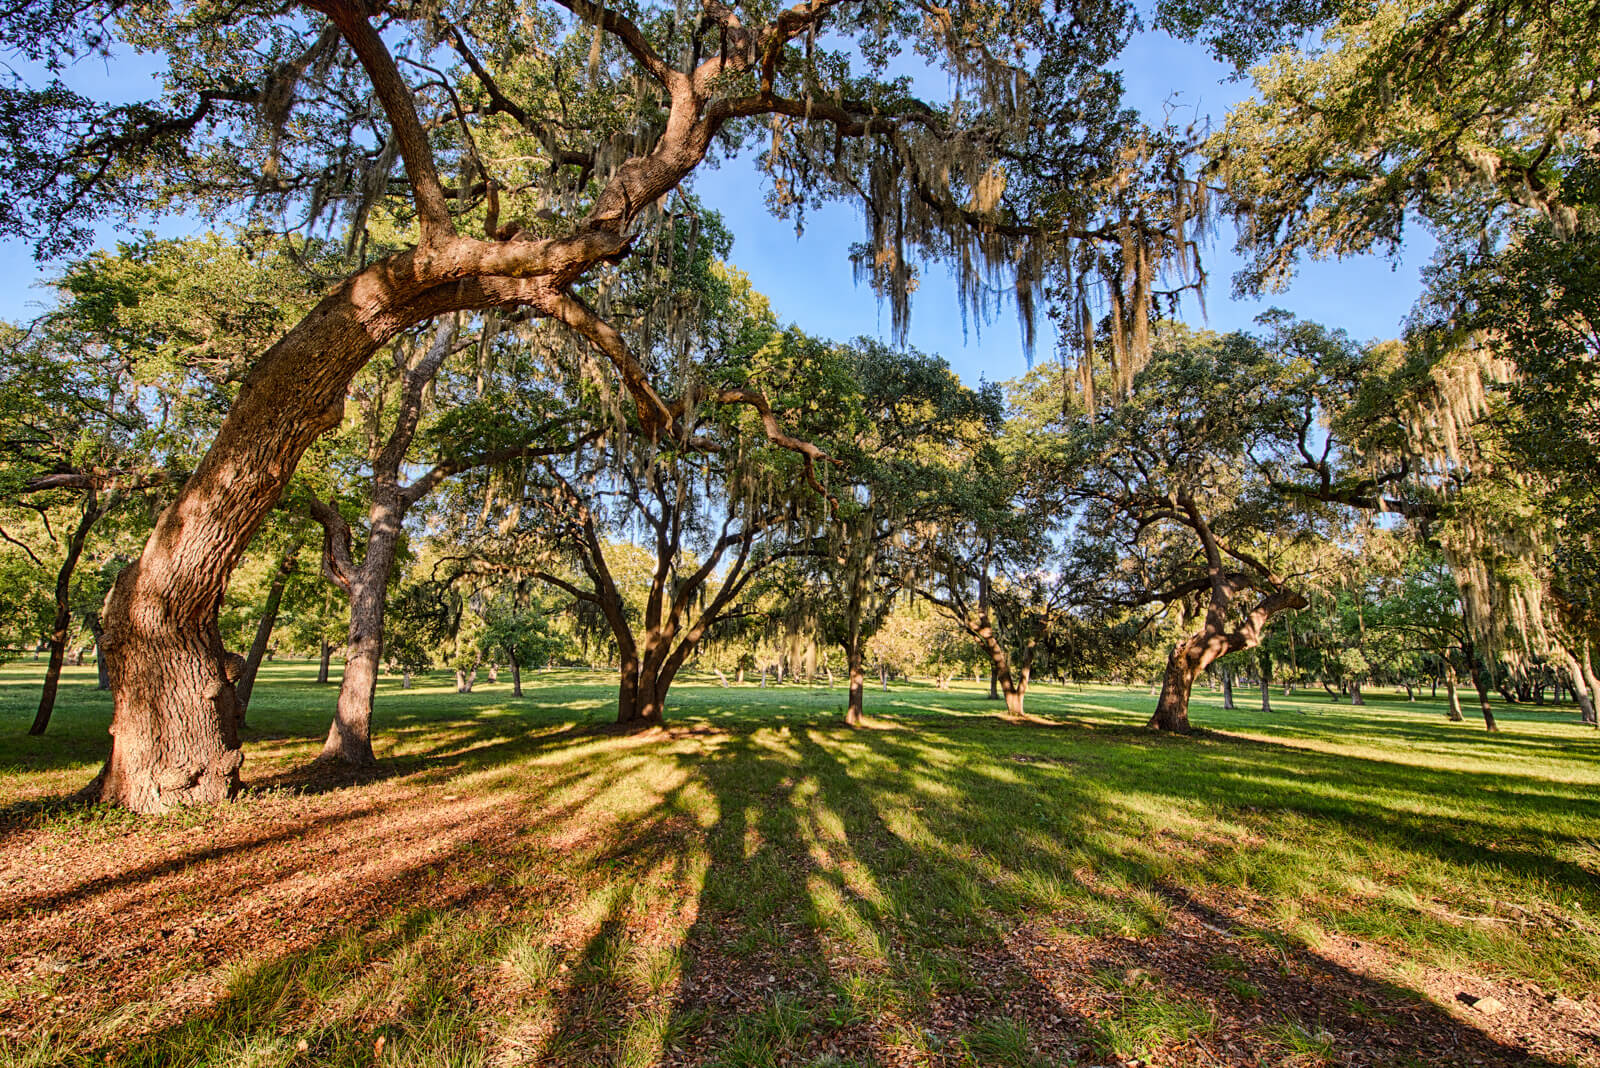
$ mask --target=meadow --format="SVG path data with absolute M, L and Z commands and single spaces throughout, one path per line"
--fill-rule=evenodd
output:
M 506 677 L 459 696 L 441 672 L 405 690 L 385 677 L 377 698 L 377 769 L 355 776 L 313 766 L 335 697 L 303 662 L 265 664 L 246 727 L 245 794 L 224 808 L 145 818 L 71 801 L 106 752 L 109 697 L 94 691 L 92 668 L 70 669 L 47 737 L 26 737 L 40 666 L 22 660 L 0 668 L 0 1062 L 11 1065 L 917 1065 L 1600 1064 L 1600 739 L 1566 706 L 1496 706 L 1501 732 L 1445 720 L 1442 701 L 1372 691 L 1364 708 L 1332 703 L 1320 689 L 1275 696 L 1270 714 L 1249 690 L 1226 712 L 1216 691 L 1196 690 L 1193 737 L 1162 737 L 1142 727 L 1153 702 L 1147 688 L 1036 685 L 1019 721 L 974 684 L 872 687 L 863 728 L 844 726 L 842 688 L 732 686 L 696 676 L 674 687 L 665 728 L 619 734 L 610 676 L 565 670 L 529 673 L 516 700 Z

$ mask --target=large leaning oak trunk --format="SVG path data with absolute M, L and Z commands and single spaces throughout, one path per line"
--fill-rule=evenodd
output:
M 1308 602 L 1298 593 L 1286 588 L 1267 566 L 1238 548 L 1224 548 L 1193 498 L 1179 494 L 1176 499 L 1185 523 L 1193 530 L 1202 546 L 1207 570 L 1197 586 L 1208 593 L 1208 603 L 1201 629 L 1178 643 L 1169 657 L 1157 706 L 1147 726 L 1164 732 L 1187 733 L 1191 730 L 1187 713 L 1194 680 L 1221 656 L 1258 646 L 1269 620 L 1280 611 L 1304 608 Z M 1236 627 L 1230 628 L 1229 609 L 1238 592 L 1252 588 L 1264 591 L 1264 596 Z M 1229 571 L 1224 561 L 1231 559 L 1246 566 L 1246 571 Z
M 1220 656 L 1257 646 L 1265 627 L 1272 617 L 1281 611 L 1306 607 L 1307 602 L 1299 593 L 1281 589 L 1270 592 L 1261 600 L 1239 626 L 1229 630 L 1227 618 L 1227 607 L 1235 592 L 1234 577 L 1226 576 L 1214 588 L 1202 628 L 1176 645 L 1169 657 L 1156 709 L 1147 726 L 1165 732 L 1188 733 L 1191 728 L 1187 712 L 1195 679 Z
M 242 755 L 237 740 L 234 684 L 227 676 L 216 616 L 230 575 L 313 439 L 341 422 L 346 388 L 358 369 L 402 328 L 446 310 L 525 300 L 533 287 L 520 280 L 456 278 L 447 285 L 433 284 L 438 262 L 424 272 L 416 252 L 406 252 L 371 267 L 343 283 L 262 357 L 245 381 L 216 438 L 175 500 L 162 512 L 140 557 L 118 576 L 104 613 L 106 655 L 113 694 L 112 753 L 91 791 L 98 798 L 144 812 L 224 800 L 236 792 Z
M 266 353 L 245 382 L 216 439 L 176 499 L 160 515 L 141 556 L 118 576 L 104 612 L 105 648 L 114 702 L 111 755 L 92 789 L 97 797 L 144 813 L 227 799 L 237 790 L 243 756 L 238 745 L 236 695 L 227 675 L 216 615 L 229 577 L 267 513 L 277 502 L 300 456 L 316 437 L 339 423 L 347 381 L 380 343 L 355 301 L 354 284 L 347 283 Z

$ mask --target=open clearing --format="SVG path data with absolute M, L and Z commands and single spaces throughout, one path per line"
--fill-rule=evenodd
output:
M 840 689 L 733 687 L 692 679 L 674 688 L 666 730 L 617 734 L 610 677 L 569 672 L 530 674 L 526 698 L 513 701 L 506 680 L 457 696 L 436 676 L 408 692 L 385 679 L 378 698 L 378 772 L 356 783 L 307 774 L 335 696 L 304 664 L 266 664 L 246 732 L 246 796 L 226 808 L 145 819 L 61 801 L 94 774 L 111 708 L 87 669 L 71 669 L 48 737 L 24 738 L 40 667 L 26 661 L 0 670 L 0 1059 L 9 1064 L 244 1065 L 1161 1065 L 1600 1064 L 1600 740 L 1569 709 L 1497 707 L 1502 733 L 1444 721 L 1441 703 L 1371 695 L 1365 709 L 1331 704 L 1320 691 L 1224 713 L 1217 693 L 1197 691 L 1192 716 L 1206 734 L 1174 739 L 1143 730 L 1148 690 L 1038 686 L 1029 695 L 1029 722 L 1004 721 L 980 688 L 900 685 L 869 693 L 865 729 L 842 726 Z

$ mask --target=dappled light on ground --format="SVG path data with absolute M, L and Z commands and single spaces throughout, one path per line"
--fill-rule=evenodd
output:
M 1438 717 L 1438 706 L 1376 700 L 1365 710 L 1285 703 L 1285 712 L 1223 712 L 1199 694 L 1193 715 L 1214 732 L 1179 740 L 1143 731 L 1144 691 L 1040 687 L 1029 713 L 1058 726 L 1003 721 L 977 688 L 900 687 L 868 697 L 873 731 L 844 727 L 839 690 L 684 685 L 665 728 L 632 735 L 609 728 L 604 676 L 535 676 L 521 702 L 494 686 L 466 696 L 430 689 L 380 692 L 380 773 L 357 782 L 306 778 L 332 694 L 309 684 L 302 665 L 270 665 L 251 729 L 246 797 L 225 809 L 141 821 L 60 801 L 93 767 L 83 756 L 105 719 L 76 675 L 57 750 L 5 738 L 0 857 L 0 1059 L 15 1064 L 639 1065 L 1462 1064 L 1600 1064 L 1600 848 L 1600 745 L 1556 710 L 1507 713 L 1495 738 Z M 0 687 L 27 679 L 24 665 L 0 670 Z

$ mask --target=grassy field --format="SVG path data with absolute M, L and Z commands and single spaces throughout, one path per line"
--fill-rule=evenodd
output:
M 1501 733 L 1443 719 L 1442 703 L 1371 695 L 1364 709 L 1331 704 L 1321 690 L 1223 712 L 1218 694 L 1198 690 L 1191 716 L 1203 734 L 1176 740 L 1147 733 L 1148 690 L 1042 686 L 1030 693 L 1028 722 L 1004 721 L 979 687 L 869 690 L 867 726 L 844 728 L 842 690 L 803 686 L 763 689 L 691 679 L 673 689 L 668 729 L 632 736 L 611 731 L 612 680 L 569 671 L 532 675 L 520 701 L 503 681 L 457 696 L 441 674 L 406 692 L 387 679 L 378 693 L 378 772 L 353 783 L 309 771 L 334 700 L 307 664 L 267 664 L 246 729 L 246 795 L 223 810 L 141 819 L 61 801 L 90 778 L 105 749 L 109 706 L 88 669 L 70 670 L 49 735 L 26 738 L 40 668 L 25 661 L 0 671 L 0 1064 L 551 1065 L 1600 1064 L 1600 739 L 1567 708 L 1496 707 Z

